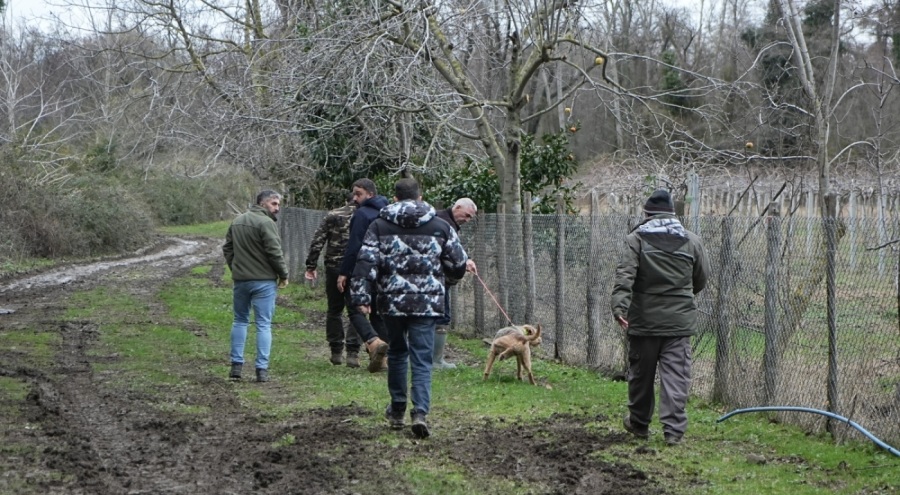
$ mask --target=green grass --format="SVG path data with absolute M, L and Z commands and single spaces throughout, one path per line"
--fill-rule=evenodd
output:
M 14 330 L 0 329 L 0 348 L 11 352 L 24 353 L 29 355 L 30 359 L 38 365 L 44 367 L 52 364 L 60 340 L 60 336 L 57 332 L 45 331 L 38 329 Z
M 651 455 L 635 455 L 635 444 L 624 443 L 595 455 L 612 462 L 627 462 L 657 478 L 669 480 L 665 486 L 674 493 L 715 494 L 900 493 L 896 474 L 900 461 L 857 435 L 846 445 L 835 445 L 825 436 L 809 436 L 796 428 L 777 423 L 773 414 L 749 414 L 736 416 L 718 425 L 715 421 L 725 412 L 712 405 L 692 401 L 688 406 L 691 423 L 685 444 L 676 449 L 665 447 L 658 430 L 649 444 Z M 625 383 L 608 381 L 593 372 L 538 359 L 533 366 L 542 386 L 536 387 L 514 380 L 514 367 L 510 362 L 499 363 L 490 379 L 482 382 L 480 364 L 433 375 L 433 421 L 446 424 L 474 423 L 483 419 L 539 421 L 559 412 L 584 417 L 589 427 L 604 433 L 621 431 L 620 419 L 625 410 L 627 391 Z M 386 400 L 383 377 L 331 365 L 325 358 L 324 334 L 295 329 L 307 312 L 324 310 L 324 293 L 298 284 L 278 293 L 295 309 L 277 308 L 272 365 L 280 391 L 240 384 L 234 388 L 242 403 L 270 420 L 285 419 L 310 409 L 350 404 L 380 412 Z M 202 345 L 212 347 L 204 356 L 225 355 L 231 318 L 229 286 L 218 288 L 209 280 L 196 275 L 172 282 L 162 294 L 172 318 L 190 320 L 207 331 Z M 434 459 L 422 459 L 394 469 L 414 486 L 424 487 L 422 493 L 528 493 L 528 486 L 470 475 L 449 463 Z M 469 352 L 482 363 L 486 356 L 486 346 L 479 340 L 463 340 L 451 334 L 451 345 Z M 227 361 L 216 362 L 205 360 L 209 373 L 227 374 Z M 383 421 L 379 414 L 355 419 L 362 425 L 380 426 Z M 392 440 L 388 434 L 383 441 L 390 447 Z M 247 356 L 254 352 L 249 338 Z
M 900 460 L 852 431 L 846 444 L 837 445 L 827 436 L 809 435 L 796 428 L 777 422 L 777 415 L 758 413 L 738 415 L 722 423 L 715 422 L 726 410 L 694 399 L 688 405 L 690 424 L 684 445 L 672 449 L 664 446 L 657 422 L 651 427 L 654 434 L 644 449 L 635 441 L 619 443 L 591 455 L 609 462 L 632 464 L 673 494 L 900 494 Z M 100 340 L 91 347 L 91 355 L 111 357 L 93 364 L 95 373 L 113 387 L 140 391 L 148 396 L 148 405 L 164 411 L 211 418 L 216 412 L 191 400 L 217 377 L 226 377 L 232 316 L 230 280 L 210 280 L 211 265 L 194 268 L 189 275 L 169 281 L 154 301 L 138 300 L 109 287 L 77 294 L 60 303 L 67 306 L 66 319 L 98 324 Z M 605 379 L 594 372 L 541 359 L 534 361 L 534 372 L 539 381 L 538 387 L 514 380 L 515 364 L 508 361 L 497 364 L 489 381 L 482 381 L 482 366 L 488 350 L 480 340 L 462 340 L 457 333 L 450 336 L 451 346 L 472 356 L 466 362 L 477 364 L 434 374 L 432 421 L 442 429 L 461 428 L 491 420 L 499 428 L 513 421 L 538 422 L 560 412 L 583 418 L 586 427 L 601 434 L 619 433 L 627 399 L 626 384 Z M 304 326 L 309 314 L 325 312 L 324 289 L 292 284 L 280 292 L 273 327 L 272 386 L 261 387 L 249 380 L 221 384 L 259 421 L 294 420 L 312 409 L 354 404 L 375 414 L 353 418 L 360 426 L 384 429 L 381 413 L 388 398 L 383 376 L 328 363 L 324 332 Z M 526 483 L 490 475 L 472 474 L 439 451 L 382 468 L 393 470 L 402 487 L 414 486 L 422 494 L 494 493 L 499 494 L 541 493 Z M 0 348 L 33 354 L 37 359 L 50 360 L 58 343 L 58 333 L 0 329 Z M 10 401 L 21 400 L 27 389 L 21 382 L 0 377 L 0 395 Z M 378 437 L 378 447 L 389 459 L 391 450 L 407 448 L 397 435 L 386 433 Z M 273 448 L 287 448 L 297 441 L 288 432 L 271 440 Z M 251 375 L 255 347 L 252 328 L 245 351 Z M 0 400 L 0 417 L 6 417 L 8 405 Z M 897 378 L 884 377 L 884 387 L 889 387 Z
M 0 260 L 0 276 L 21 273 L 26 273 L 30 271 L 55 265 L 57 262 L 53 260 L 42 258 L 19 258 L 15 259 L 5 258 Z
M 162 233 L 169 235 L 195 235 L 222 238 L 224 238 L 230 225 L 231 220 L 224 220 L 222 221 L 204 224 L 179 226 L 166 226 L 159 229 Z

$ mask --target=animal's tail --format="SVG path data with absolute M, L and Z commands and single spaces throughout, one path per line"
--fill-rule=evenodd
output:
M 526 340 L 530 341 L 529 342 L 533 341 L 537 339 L 541 336 L 541 328 L 542 330 L 541 324 L 536 324 L 538 325 L 534 326 L 535 331 L 526 335 Z

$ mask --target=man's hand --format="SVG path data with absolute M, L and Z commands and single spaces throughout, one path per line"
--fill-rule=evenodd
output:
M 339 275 L 337 279 L 337 287 L 339 291 L 339 292 L 343 293 L 345 291 L 346 287 L 347 276 L 343 275 Z
M 362 314 L 366 315 L 370 314 L 372 308 L 368 305 L 360 305 L 362 306 L 358 306 L 358 311 Z
M 617 322 L 623 329 L 627 330 L 629 325 L 628 320 L 621 316 L 616 316 L 615 318 Z
M 468 259 L 466 263 L 466 271 L 474 274 L 477 275 L 477 267 L 475 263 L 472 259 Z
M 307 280 L 313 281 L 317 280 L 317 271 L 315 270 L 307 270 L 304 275 L 304 278 Z
M 288 284 L 289 283 L 287 279 L 279 279 L 278 281 L 277 288 L 280 289 L 284 289 Z

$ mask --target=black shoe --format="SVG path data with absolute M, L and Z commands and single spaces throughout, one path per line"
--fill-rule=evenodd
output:
M 240 379 L 242 375 L 242 363 L 231 363 L 231 369 L 229 375 L 229 379 Z
M 267 382 L 269 381 L 269 377 L 267 369 L 257 368 L 256 371 L 256 381 L 259 382 Z
M 675 434 L 665 434 L 664 436 L 666 445 L 671 446 L 676 446 L 682 444 L 682 436 Z
M 640 439 L 649 439 L 649 430 L 646 428 L 637 428 L 632 425 L 630 417 L 630 413 L 626 413 L 623 420 L 623 425 L 626 431 L 627 431 L 636 437 Z
M 396 430 L 401 430 L 404 426 L 404 417 L 405 411 L 401 410 L 395 410 L 390 403 L 385 410 L 385 417 L 389 422 L 391 429 Z
M 344 351 L 340 350 L 332 350 L 331 353 L 330 361 L 333 365 L 337 366 L 343 364 L 342 356 Z
M 424 439 L 427 438 L 430 434 L 429 428 L 426 421 L 426 415 L 423 413 L 412 413 L 412 431 L 416 437 Z

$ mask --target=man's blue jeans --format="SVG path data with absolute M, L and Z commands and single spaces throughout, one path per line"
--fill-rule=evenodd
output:
M 384 315 L 384 319 L 389 333 L 388 364 L 388 387 L 392 403 L 407 403 L 408 399 L 407 389 L 409 388 L 413 406 L 411 412 L 427 414 L 430 410 L 432 362 L 436 317 L 395 317 Z M 411 372 L 411 384 L 408 388 L 410 370 Z
M 256 369 L 268 369 L 269 357 L 272 339 L 271 334 L 271 323 L 275 308 L 276 294 L 276 280 L 243 280 L 234 282 L 233 293 L 233 304 L 234 320 L 231 332 L 231 362 L 243 364 L 244 360 L 243 354 L 247 336 L 251 305 L 254 312 L 256 327 L 256 340 L 257 352 L 255 364 Z

